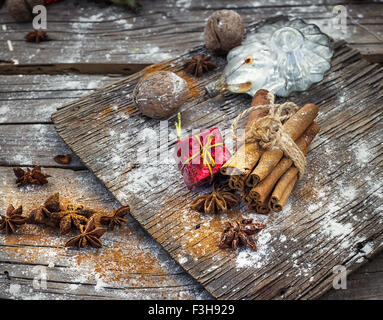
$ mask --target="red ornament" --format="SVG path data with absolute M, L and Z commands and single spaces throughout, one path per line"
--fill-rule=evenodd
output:
M 183 176 L 185 184 L 189 189 L 206 184 L 212 181 L 214 175 L 218 173 L 223 164 L 230 158 L 230 154 L 223 141 L 222 136 L 218 128 L 213 128 L 204 131 L 197 135 L 182 139 L 176 142 L 174 157 L 178 166 Z
M 45 0 L 45 4 L 49 4 L 52 3 L 60 1 L 58 0 Z

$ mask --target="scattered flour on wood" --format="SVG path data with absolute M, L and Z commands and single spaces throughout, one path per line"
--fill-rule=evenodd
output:
M 185 11 L 191 7 L 192 1 L 193 0 L 177 0 L 176 2 L 176 6 L 179 7 L 180 7 L 180 11 Z
M 21 286 L 18 284 L 10 284 L 9 291 L 10 294 L 14 296 L 15 295 L 19 293 L 21 289 Z
M 334 221 L 327 221 L 323 223 L 323 225 L 324 229 L 327 234 L 334 238 L 337 238 L 341 236 L 345 236 L 350 235 L 353 231 L 353 227 L 351 223 L 342 224 L 338 222 Z
M 368 145 L 362 142 L 361 144 L 356 147 L 358 148 L 353 148 L 354 153 L 356 158 L 360 164 L 365 164 L 369 162 L 372 157 L 372 155 L 370 151 L 369 150 Z
M 257 252 L 247 248 L 245 249 L 241 249 L 236 258 L 236 267 L 240 269 L 241 268 L 246 268 L 250 267 L 258 269 L 265 265 L 269 260 L 273 252 L 275 251 L 273 247 L 269 246 L 269 243 L 272 237 L 271 234 L 264 229 L 258 234 L 256 243 L 258 248 Z

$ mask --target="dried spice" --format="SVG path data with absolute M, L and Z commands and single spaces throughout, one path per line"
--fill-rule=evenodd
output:
M 203 73 L 207 72 L 216 68 L 216 66 L 211 60 L 210 62 L 211 57 L 209 56 L 205 56 L 204 54 L 200 54 L 200 55 L 192 57 L 192 59 L 186 61 L 184 65 L 186 71 L 191 74 L 198 77 L 202 75 Z
M 235 221 L 232 223 L 229 222 L 229 226 L 224 230 L 220 240 L 219 248 L 226 248 L 230 247 L 235 250 L 242 244 L 246 246 L 251 249 L 256 251 L 257 249 L 254 239 L 252 236 L 256 233 L 260 231 L 265 228 L 265 225 L 253 222 L 253 219 L 244 219 L 239 222 Z
M 88 245 L 98 248 L 102 246 L 99 238 L 108 230 L 101 223 L 108 225 L 112 229 L 117 225 L 121 225 L 126 222 L 124 217 L 131 212 L 128 205 L 113 211 L 111 215 L 106 215 L 80 205 L 69 205 L 63 206 L 60 202 L 60 198 L 59 193 L 55 193 L 47 198 L 43 205 L 38 208 L 33 210 L 26 216 L 22 216 L 22 207 L 15 209 L 11 204 L 7 210 L 6 215 L 0 215 L 0 230 L 5 229 L 7 234 L 16 232 L 17 226 L 25 223 L 36 224 L 44 224 L 55 228 L 59 227 L 62 235 L 69 233 L 72 228 L 80 230 L 80 234 L 68 240 L 65 246 L 76 246 L 80 248 Z
M 65 154 L 67 155 L 58 155 L 54 157 L 54 161 L 60 164 L 69 164 L 71 161 L 71 155 L 69 154 Z
M 105 228 L 96 227 L 94 219 L 90 219 L 86 225 L 87 226 L 80 225 L 80 229 L 81 233 L 78 235 L 68 240 L 65 245 L 67 247 L 69 246 L 81 248 L 87 246 L 91 246 L 97 248 L 101 248 L 103 243 L 99 240 L 102 235 L 108 230 Z
M 16 232 L 18 226 L 23 224 L 26 222 L 26 218 L 22 216 L 22 206 L 19 206 L 19 207 L 15 209 L 11 203 L 6 210 L 6 215 L 0 215 L 0 230 L 5 230 L 6 234 L 10 234 Z
M 73 227 L 80 229 L 80 226 L 86 225 L 90 217 L 96 213 L 94 210 L 88 209 L 81 206 L 68 205 L 64 210 L 60 204 L 59 193 L 57 193 L 52 195 L 45 201 L 43 205 L 38 208 L 31 211 L 28 217 L 28 223 L 44 224 L 49 226 L 56 227 L 60 227 L 60 233 L 64 235 L 68 233 Z
M 73 227 L 81 230 L 81 228 L 89 222 L 89 218 L 97 212 L 85 208 L 81 206 L 68 205 L 66 209 L 58 212 L 54 212 L 50 215 L 52 220 L 60 229 L 60 233 L 63 235 L 68 234 Z
M 46 32 L 42 30 L 35 30 L 31 32 L 28 32 L 25 36 L 25 40 L 28 42 L 40 43 L 40 42 L 49 40 L 48 36 Z
M 224 55 L 232 49 L 237 46 L 241 44 L 244 33 L 244 24 L 242 19 L 239 14 L 232 10 L 225 10 L 219 10 L 214 12 L 208 19 L 204 32 L 205 43 L 207 48 L 214 53 L 220 55 Z
M 141 113 L 148 117 L 156 119 L 164 119 L 176 113 L 189 97 L 189 88 L 186 81 L 175 73 L 168 71 L 157 71 L 159 72 L 154 72 L 142 77 L 135 87 L 133 93 L 134 103 Z
M 27 222 L 29 223 L 44 224 L 48 224 L 46 225 L 52 224 L 52 213 L 61 211 L 60 210 L 59 192 L 48 197 L 44 204 L 38 208 L 31 211 L 27 218 Z
M 113 230 L 116 225 L 121 226 L 121 225 L 126 223 L 126 220 L 123 218 L 128 214 L 130 214 L 130 207 L 128 206 L 123 206 L 118 209 L 113 211 L 112 215 L 105 215 L 100 217 L 99 219 L 100 223 L 104 225 L 108 225 L 111 230 Z
M 28 184 L 32 184 L 43 185 L 48 183 L 48 182 L 47 178 L 51 176 L 43 173 L 42 174 L 41 167 L 39 166 L 35 166 L 32 170 L 28 168 L 25 170 L 19 167 L 13 168 L 14 173 L 17 178 L 16 181 L 18 187 L 27 185 Z
M 220 189 L 216 190 L 214 185 L 213 187 L 212 193 L 199 196 L 191 203 L 191 208 L 200 212 L 204 212 L 209 214 L 222 213 L 226 213 L 228 209 L 229 209 L 235 206 L 239 203 L 239 199 L 236 195 L 231 192 L 227 191 L 224 189 Z

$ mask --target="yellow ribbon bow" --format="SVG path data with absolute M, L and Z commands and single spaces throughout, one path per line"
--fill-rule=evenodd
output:
M 200 145 L 200 151 L 188 158 L 183 164 L 181 170 L 183 171 L 184 167 L 194 159 L 195 157 L 200 156 L 203 160 L 203 165 L 208 167 L 211 176 L 211 180 L 213 178 L 213 174 L 212 165 L 214 168 L 215 164 L 215 161 L 211 154 L 209 150 L 210 149 L 217 146 L 223 146 L 223 142 L 221 143 L 212 144 L 213 138 L 214 140 L 214 134 L 213 136 L 212 133 L 207 137 L 208 139 L 208 143 L 204 145 L 202 143 L 200 140 L 200 136 L 196 135 L 193 136 L 196 138 Z

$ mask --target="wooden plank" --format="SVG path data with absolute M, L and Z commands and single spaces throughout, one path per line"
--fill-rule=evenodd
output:
M 84 166 L 76 155 L 74 155 L 68 147 L 62 140 L 54 129 L 52 124 L 47 125 L 43 124 L 11 125 L 0 125 L 0 139 L 1 145 L 0 162 L 0 166 L 31 166 L 38 165 L 50 167 L 65 167 L 75 169 L 84 169 Z M 52 159 L 58 154 L 72 154 L 72 160 L 70 164 L 66 165 L 60 165 Z
M 130 203 L 133 208 L 132 215 L 176 260 L 216 298 L 225 299 L 310 299 L 318 297 L 331 288 L 334 277 L 332 267 L 343 264 L 350 272 L 361 266 L 374 254 L 381 250 L 383 245 L 382 204 L 381 192 L 383 151 L 381 147 L 380 138 L 383 130 L 382 67 L 363 61 L 359 52 L 350 48 L 344 42 L 337 42 L 331 70 L 323 81 L 304 93 L 291 95 L 290 99 L 300 105 L 310 102 L 320 105 L 319 122 L 322 128 L 320 136 L 316 139 L 308 156 L 307 174 L 298 184 L 283 212 L 266 216 L 250 214 L 243 208 L 215 217 L 198 214 L 188 207 L 193 197 L 208 190 L 187 191 L 176 167 L 159 161 L 156 154 L 151 154 L 145 158 L 144 139 L 142 135 L 160 127 L 158 121 L 145 118 L 135 111 L 131 92 L 139 78 L 154 68 L 170 69 L 187 78 L 182 72 L 183 61 L 196 53 L 205 52 L 202 47 L 181 57 L 140 72 L 63 108 L 53 115 L 56 129 L 71 148 L 106 186 L 121 203 Z M 250 105 L 250 98 L 245 96 L 232 96 L 209 99 L 204 95 L 189 100 L 182 108 L 183 127 L 188 130 L 217 126 L 224 132 L 230 126 L 232 119 Z M 226 219 L 238 216 L 252 217 L 268 225 L 258 236 L 259 252 L 219 250 L 217 244 Z M 203 93 L 203 87 L 218 76 L 224 62 L 220 59 L 215 59 L 219 69 L 192 83 L 193 90 Z M 173 123 L 175 117 L 170 117 L 168 131 L 171 138 L 160 145 L 171 154 L 175 139 Z M 131 169 L 134 162 L 140 162 L 139 168 Z
M 24 299 L 28 298 L 53 299 L 119 299 L 123 298 L 138 299 L 162 299 L 209 298 L 210 296 L 153 241 L 146 235 L 132 217 L 128 217 L 128 228 L 122 232 L 115 233 L 107 239 L 110 247 L 99 250 L 100 260 L 104 265 L 95 271 L 94 261 L 97 251 L 78 252 L 60 247 L 65 240 L 49 229 L 41 227 L 21 229 L 22 235 L 8 239 L 0 234 L 0 298 Z M 63 143 L 52 126 L 50 116 L 59 104 L 66 100 L 70 101 L 110 82 L 113 78 L 105 76 L 71 75 L 50 76 L 34 75 L 4 76 L 0 78 L 0 126 L 7 123 L 0 138 L 3 164 L 32 166 L 37 163 L 60 166 L 52 161 L 53 155 L 58 152 L 70 152 Z M 15 178 L 10 167 L 0 168 L 0 209 L 3 213 L 8 203 L 23 203 L 26 212 L 40 204 L 41 200 L 57 190 L 65 197 L 84 204 L 88 204 L 108 212 L 119 205 L 106 189 L 87 171 L 78 171 L 44 168 L 51 176 L 49 185 L 39 188 L 24 188 L 20 190 L 15 187 Z M 33 286 L 33 280 L 41 269 L 47 270 L 47 289 L 38 289 Z M 121 264 L 120 268 L 111 276 L 106 258 L 112 261 L 110 265 Z M 74 167 L 85 168 L 74 155 Z M 37 240 L 36 234 L 42 233 L 47 237 L 42 240 Z M 125 261 L 119 256 L 121 249 L 128 257 Z M 118 248 L 118 242 L 125 243 L 129 238 L 129 244 Z M 93 273 L 94 277 L 86 278 L 88 273 Z M 47 267 L 53 262 L 55 266 L 51 268 Z M 59 181 L 64 181 L 65 188 L 61 185 Z M 113 279 L 121 276 L 118 282 Z M 55 242 L 60 245 L 52 246 Z M 89 254 L 92 258 L 86 259 Z M 46 149 L 42 150 L 44 144 Z
M 381 28 L 383 14 L 383 4 L 374 2 L 352 3 L 345 1 L 287 1 L 248 2 L 244 0 L 233 2 L 228 0 L 215 2 L 205 0 L 191 1 L 179 1 L 175 3 L 171 0 L 155 1 L 144 0 L 142 11 L 138 15 L 115 6 L 111 6 L 100 9 L 91 2 L 67 1 L 50 6 L 48 10 L 48 32 L 53 41 L 38 44 L 26 43 L 23 39 L 25 33 L 31 29 L 30 24 L 17 24 L 9 17 L 4 8 L 0 11 L 0 19 L 3 27 L 0 31 L 0 61 L 0 74 L 81 72 L 88 73 L 117 73 L 132 74 L 148 64 L 176 57 L 187 50 L 203 43 L 203 32 L 208 16 L 215 10 L 225 8 L 235 9 L 243 18 L 247 24 L 275 15 L 283 14 L 303 18 L 320 26 L 334 38 L 347 40 L 350 44 L 375 61 L 383 61 L 383 52 Z M 343 3 L 347 9 L 349 17 L 353 19 L 348 21 L 347 33 L 333 28 L 332 24 L 332 5 Z M 8 41 L 13 45 L 9 48 Z
M 61 75 L 57 76 L 53 75 L 8 75 L 0 77 L 0 126 L 4 124 L 42 124 L 51 123 L 51 115 L 63 103 L 68 103 L 73 100 L 90 93 L 97 89 L 119 78 L 100 75 Z
M 356 272 L 350 275 L 347 280 L 347 290 L 338 289 L 340 290 L 332 290 L 324 295 L 322 299 L 330 300 L 353 299 L 357 300 L 364 299 L 371 299 L 378 300 L 383 298 L 382 293 L 379 288 L 381 288 L 383 284 L 382 277 L 382 271 L 380 267 L 383 265 L 383 256 L 381 252 L 380 254 L 364 266 L 362 267 Z
M 143 233 L 137 222 L 133 218 L 127 217 L 128 223 L 129 254 L 127 258 L 131 266 L 138 262 L 138 257 L 149 252 L 147 261 L 167 265 L 160 274 L 149 268 L 146 273 L 133 273 L 131 267 L 127 270 L 123 269 L 130 281 L 136 283 L 122 293 L 125 283 L 111 283 L 111 279 L 104 279 L 104 283 L 99 282 L 97 287 L 97 279 L 87 279 L 83 276 L 92 271 L 93 266 L 90 258 L 88 265 L 83 266 L 80 274 L 74 272 L 82 256 L 95 254 L 95 250 L 79 252 L 52 246 L 57 240 L 58 235 L 50 230 L 42 227 L 20 229 L 22 235 L 17 237 L 18 244 L 6 244 L 13 239 L 6 240 L 4 236 L 0 235 L 0 275 L 0 298 L 24 299 L 29 298 L 52 299 L 118 299 L 122 297 L 137 298 L 202 298 L 206 299 L 210 296 L 197 284 L 164 253 L 153 240 Z M 25 192 L 20 192 L 14 185 L 14 179 L 10 168 L 0 168 L 0 193 L 2 197 L 0 204 L 0 210 L 4 211 L 8 202 L 24 204 L 24 210 L 28 210 L 40 204 L 41 198 L 45 198 L 52 192 L 60 190 L 63 196 L 77 202 L 91 205 L 102 210 L 109 211 L 118 206 L 117 202 L 92 174 L 86 171 L 76 171 L 56 169 L 46 169 L 55 178 L 49 187 L 42 190 L 35 188 L 29 189 L 26 202 Z M 327 299 L 352 299 L 379 298 L 382 294 L 381 286 L 383 267 L 383 254 L 380 255 L 350 276 L 348 290 L 333 290 L 323 297 Z M 40 268 L 48 269 L 47 289 L 41 290 L 33 287 L 33 280 Z M 112 235 L 122 242 L 126 242 L 126 231 Z M 61 186 L 55 183 L 62 180 L 71 185 L 63 190 Z M 43 233 L 47 237 L 42 241 L 36 239 L 38 233 Z M 101 252 L 110 252 L 110 248 L 103 248 Z M 52 261 L 56 266 L 46 268 Z M 161 254 L 149 256 L 153 251 Z M 66 240 L 59 238 L 59 245 Z M 30 247 L 33 242 L 35 247 Z
M 60 236 L 57 231 L 46 227 L 30 225 L 21 227 L 18 235 L 6 236 L 0 233 L 0 298 L 27 299 L 171 299 L 210 299 L 206 291 L 175 263 L 158 244 L 147 236 L 131 216 L 127 217 L 128 225 L 119 230 L 106 233 L 102 239 L 105 247 L 98 249 L 86 249 L 80 251 L 63 247 L 63 243 L 72 235 Z M 25 212 L 39 206 L 44 199 L 53 193 L 59 191 L 62 198 L 81 204 L 90 206 L 101 212 L 109 212 L 120 205 L 113 197 L 97 180 L 89 171 L 77 171 L 49 168 L 45 169 L 52 177 L 49 184 L 42 187 L 26 187 L 19 189 L 14 185 L 14 178 L 11 168 L 0 168 L 0 209 L 3 213 L 10 202 L 16 205 L 22 204 Z M 46 272 L 46 288 L 38 288 L 32 283 L 41 272 Z
M 24 145 L 40 145 L 45 139 L 45 135 L 38 129 L 35 134 L 29 131 L 35 126 L 23 126 L 22 124 L 39 122 L 50 123 L 51 110 L 56 110 L 56 105 L 61 101 L 69 100 L 92 91 L 95 87 L 103 85 L 111 81 L 111 77 L 80 75 L 63 75 L 55 76 L 25 75 L 23 76 L 5 76 L 0 78 L 0 96 L 2 100 L 0 111 L 5 102 L 12 106 L 12 113 L 2 113 L 1 123 L 12 123 L 17 127 L 14 131 L 25 132 L 25 136 L 29 140 L 23 140 Z M 17 254 L 12 252 L 27 250 L 27 246 L 21 245 L 17 247 L 8 247 L 0 252 L 8 252 L 7 256 L 0 254 L 0 278 L 1 298 L 17 298 L 24 299 L 28 297 L 51 299 L 104 299 L 121 298 L 121 291 L 120 284 L 113 288 L 105 287 L 95 289 L 97 283 L 90 280 L 85 283 L 78 283 L 73 281 L 74 276 L 70 277 L 74 264 L 69 268 L 57 266 L 49 269 L 49 279 L 46 290 L 38 290 L 33 287 L 32 281 L 38 267 L 47 267 L 52 257 L 62 250 L 41 244 L 27 263 L 23 254 Z M 168 267 L 164 269 L 165 275 L 138 274 L 130 275 L 131 279 L 137 279 L 134 288 L 130 288 L 128 296 L 138 298 L 157 298 L 166 297 L 165 293 L 169 291 L 168 297 L 179 298 L 189 297 L 194 299 L 199 297 L 210 298 L 207 294 L 182 270 L 170 261 L 170 257 L 162 252 L 160 262 Z M 372 299 L 382 297 L 383 253 L 348 277 L 348 290 L 332 290 L 323 296 L 323 299 Z M 109 211 L 117 204 L 111 197 L 106 189 L 86 171 L 67 171 L 52 169 L 47 169 L 53 177 L 53 183 L 63 176 L 81 182 L 81 191 L 84 195 L 78 200 L 77 188 L 66 188 L 66 195 L 76 201 L 82 201 Z M 20 192 L 14 188 L 14 179 L 11 168 L 0 168 L 0 194 L 7 197 L 0 205 L 3 212 L 8 201 L 19 203 L 25 202 L 25 192 Z M 132 241 L 132 256 L 142 255 L 141 243 L 153 243 L 132 218 L 128 218 L 129 228 L 140 239 Z M 7 163 L 14 165 L 21 164 L 16 160 L 21 157 L 29 161 L 25 165 L 32 166 L 30 159 L 27 155 L 38 151 L 21 148 L 17 152 L 17 157 L 13 154 L 7 154 Z M 37 199 L 36 206 L 40 200 L 40 193 L 35 190 L 32 196 L 28 195 L 28 201 Z M 159 278 L 160 283 L 157 288 L 145 288 L 148 284 L 148 280 L 157 282 Z M 31 235 L 22 234 L 21 243 L 34 240 Z M 43 191 L 42 198 L 60 187 L 55 187 Z M 61 99 L 44 99 L 45 94 L 61 96 Z M 8 144 L 8 139 L 13 140 L 12 136 L 4 136 L 3 144 Z M 47 159 L 41 162 L 48 163 L 51 159 L 51 154 L 43 154 Z M 73 252 L 69 250 L 65 256 L 71 261 Z M 3 94 L 9 91 L 12 94 L 5 99 Z M 174 281 L 167 278 L 176 278 L 178 282 L 174 287 Z M 52 242 L 55 235 L 49 234 Z M 47 126 L 47 130 L 54 130 L 51 126 Z M 37 233 L 47 230 L 39 228 Z M 11 280 L 3 273 L 7 271 Z M 72 98 L 66 98 L 69 93 Z M 20 110 L 16 115 L 14 110 Z M 81 255 L 88 255 L 86 251 Z M 26 209 L 33 206 L 29 204 Z M 23 112 L 23 108 L 28 111 Z
M 117 242 L 124 242 L 130 238 L 130 244 L 126 251 L 131 258 L 124 263 L 117 255 L 120 249 L 114 247 L 101 249 L 105 257 L 117 254 L 111 260 L 122 264 L 122 270 L 117 270 L 115 277 L 124 272 L 126 277 L 116 284 L 111 275 L 103 279 L 87 279 L 84 275 L 93 271 L 94 265 L 92 259 L 84 260 L 82 274 L 75 274 L 82 257 L 90 252 L 78 252 L 57 247 L 53 247 L 48 244 L 57 240 L 57 234 L 44 228 L 29 229 L 18 238 L 19 244 L 7 244 L 12 241 L 1 237 L 0 276 L 1 298 L 86 299 L 94 299 L 149 298 L 153 299 L 172 298 L 209 298 L 208 294 L 168 257 L 166 253 L 152 240 L 145 235 L 133 218 L 128 217 L 129 226 L 127 231 L 113 236 Z M 112 78 L 104 76 L 72 75 L 48 76 L 32 75 L 30 76 L 5 76 L 0 78 L 0 95 L 2 115 L 0 126 L 7 122 L 1 140 L 2 160 L 9 165 L 23 165 L 31 166 L 37 163 L 60 166 L 52 161 L 52 156 L 57 152 L 69 152 L 67 148 L 62 149 L 56 146 L 62 144 L 61 139 L 51 125 L 45 125 L 51 122 L 50 115 L 56 108 L 59 101 L 72 100 L 110 82 Z M 58 190 L 62 190 L 64 196 L 72 199 L 77 202 L 87 203 L 108 212 L 119 205 L 108 192 L 88 171 L 78 171 L 51 169 L 43 169 L 53 176 L 47 189 L 29 188 L 19 191 L 14 184 L 15 179 L 11 168 L 0 168 L 0 193 L 3 199 L 0 203 L 0 210 L 4 212 L 7 202 L 25 203 L 25 195 L 28 190 L 28 204 L 24 205 L 26 211 L 38 205 L 41 199 Z M 48 270 L 47 290 L 38 290 L 33 287 L 33 280 L 40 267 Z M 31 250 L 30 245 L 37 240 L 35 235 L 42 232 L 48 237 L 36 245 L 36 249 Z M 53 268 L 47 268 L 52 258 L 62 264 Z M 134 264 L 145 264 L 147 269 L 136 272 Z M 64 188 L 56 183 L 63 180 L 71 185 Z M 43 146 L 47 147 L 43 153 L 40 148 L 30 148 L 26 146 Z M 97 273 L 108 272 L 107 264 Z M 17 140 L 19 148 L 9 147 Z M 80 165 L 75 156 L 74 166 Z M 13 107 L 6 110 L 3 107 L 8 105 Z M 39 125 L 24 125 L 39 122 Z M 154 264 L 155 268 L 150 268 L 148 264 Z M 128 280 L 131 286 L 126 289 Z M 167 268 L 158 269 L 166 264 Z M 21 136 L 13 136 L 18 132 Z M 91 255 L 96 255 L 94 250 Z
M 15 166 L 32 166 L 38 164 L 45 166 L 78 169 L 86 168 L 64 143 L 52 126 L 51 115 L 65 101 L 69 102 L 93 91 L 97 88 L 116 80 L 116 78 L 97 75 L 62 75 L 58 76 L 34 75 L 12 75 L 0 77 L 0 136 L 1 146 L 0 165 Z M 53 157 L 58 154 L 68 154 L 72 154 L 73 160 L 70 165 L 60 165 L 53 161 Z

